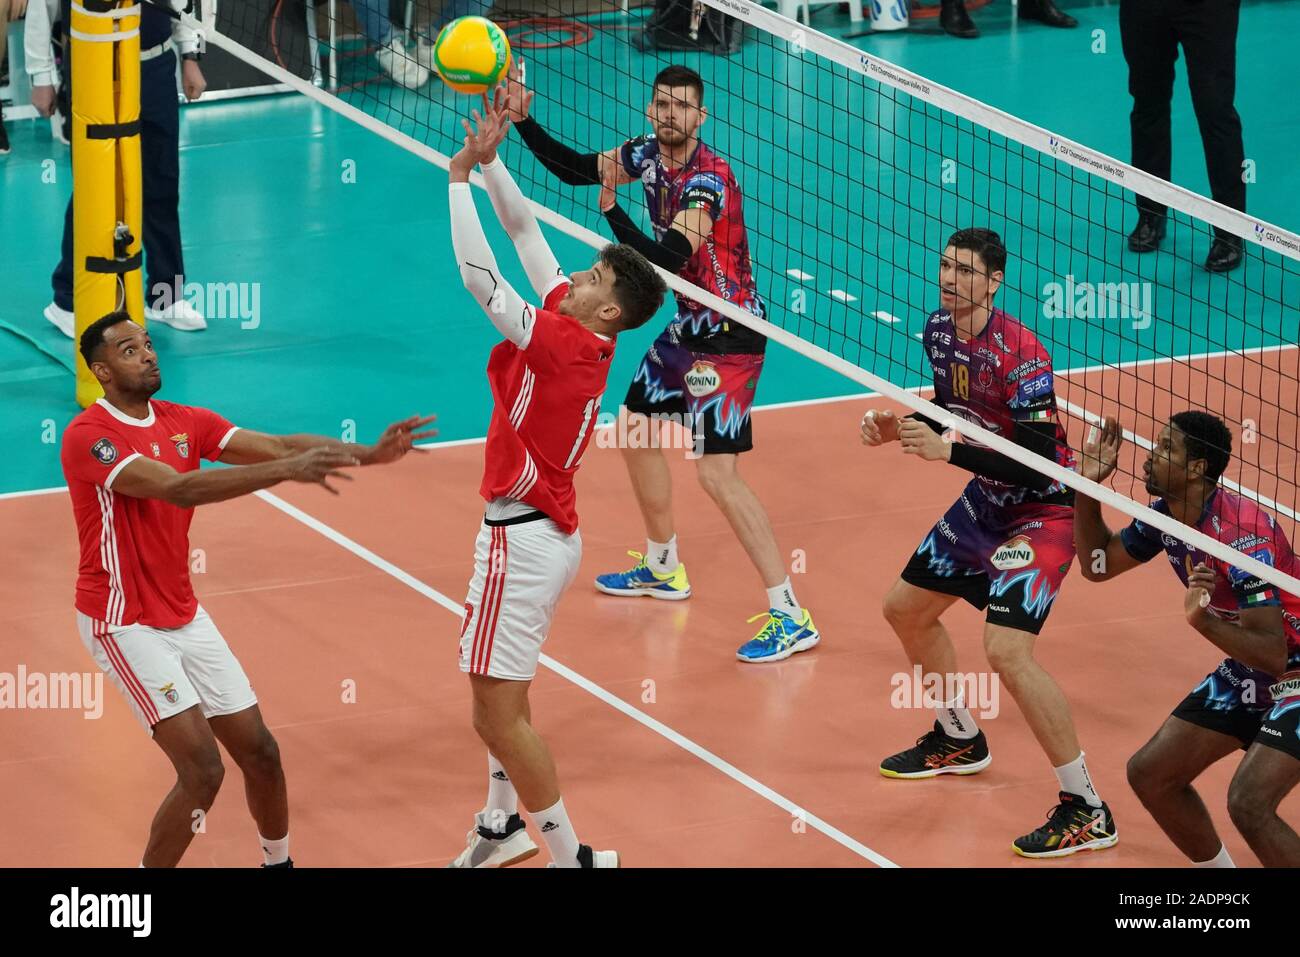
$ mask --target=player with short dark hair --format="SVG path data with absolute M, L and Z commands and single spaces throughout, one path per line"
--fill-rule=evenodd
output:
M 1185 697 L 1150 740 L 1128 762 L 1128 780 L 1142 802 L 1174 844 L 1198 867 L 1234 867 L 1192 782 L 1210 766 L 1238 749 L 1246 751 L 1228 790 L 1228 809 L 1233 822 L 1265 867 L 1300 866 L 1300 836 L 1276 813 L 1281 801 L 1300 783 L 1300 598 L 1137 519 L 1115 534 L 1106 526 L 1097 500 L 1084 496 L 1075 503 L 1075 545 L 1084 575 L 1090 581 L 1106 581 L 1164 553 L 1186 588 L 1183 611 L 1190 626 L 1229 656 Z M 1256 503 L 1222 487 L 1219 481 L 1231 458 L 1232 434 L 1219 417 L 1198 410 L 1173 414 L 1144 463 L 1146 491 L 1157 497 L 1150 507 L 1283 572 L 1300 578 L 1300 562 L 1273 516 Z M 1105 419 L 1100 430 L 1091 429 L 1082 449 L 1081 475 L 1101 483 L 1114 472 L 1123 438 L 1117 419 Z
M 925 537 L 885 599 L 883 612 L 912 660 L 929 674 L 957 675 L 956 652 L 940 617 L 959 598 L 986 612 L 984 644 L 989 663 L 1015 699 L 1058 776 L 1060 795 L 1045 824 L 1013 842 L 1013 851 L 1026 857 L 1056 857 L 1113 846 L 1118 839 L 1113 817 L 1091 782 L 1064 693 L 1032 654 L 1037 639 L 1074 558 L 1070 488 L 1027 465 L 970 440 L 953 442 L 941 424 L 916 413 L 899 420 L 892 411 L 864 415 L 861 431 L 864 444 L 875 446 L 898 439 L 905 453 L 952 464 L 975 474 L 958 500 Z M 1003 281 L 1007 252 L 999 236 L 988 229 L 960 229 L 950 237 L 940 260 L 940 308 L 929 315 L 921 338 L 933 370 L 934 403 L 1063 467 L 1072 467 L 1073 457 L 1057 412 L 1050 355 L 1029 328 L 991 304 Z M 979 772 L 990 764 L 989 748 L 960 692 L 954 700 L 938 704 L 934 726 L 914 747 L 884 759 L 879 769 L 886 777 L 910 779 Z
M 606 246 L 591 268 L 564 275 L 518 187 L 496 153 L 509 128 L 504 90 L 499 89 L 473 128 L 467 121 L 464 147 L 451 159 L 449 197 L 453 243 L 463 282 L 505 339 L 491 350 L 487 371 L 495 405 L 485 447 L 482 495 L 488 506 L 478 537 L 460 639 L 460 668 L 471 676 L 474 728 L 488 750 L 488 798 L 452 867 L 505 867 L 533 857 L 538 850 L 517 810 L 520 802 L 530 812 L 558 867 L 618 867 L 618 854 L 580 844 L 564 807 L 550 750 L 532 726 L 528 694 L 556 606 L 577 571 L 582 550 L 573 481 L 594 427 L 618 333 L 641 326 L 660 307 L 667 287 L 646 260 L 627 246 Z M 529 305 L 504 279 L 481 227 L 468 180 L 474 165 L 479 164 L 493 208 L 508 233 L 542 306 Z
M 547 169 L 568 185 L 601 185 L 599 204 L 616 238 L 638 250 L 657 266 L 674 273 L 761 319 L 767 314 L 752 274 L 741 192 L 730 165 L 701 140 L 699 130 L 708 118 L 702 78 L 688 67 L 673 64 L 656 75 L 646 113 L 654 132 L 600 153 L 580 153 L 552 138 L 529 114 L 532 94 L 524 90 L 516 72 L 511 85 L 511 114 L 524 141 Z M 753 448 L 751 411 L 764 361 L 765 336 L 679 293 L 675 318 L 650 347 L 634 375 L 621 410 L 620 435 L 650 434 L 666 420 L 686 425 L 696 438 L 698 480 L 729 522 L 764 584 L 769 610 L 757 635 L 738 649 L 737 657 L 744 662 L 774 662 L 814 647 L 821 639 L 810 614 L 798 601 L 764 507 L 738 471 L 738 455 Z M 647 531 L 646 553 L 630 552 L 639 561 L 631 570 L 597 576 L 595 584 L 601 593 L 682 601 L 692 595 L 684 564 L 678 559 L 669 468 L 657 441 L 648 448 L 624 447 L 623 456 Z M 617 201 L 615 187 L 639 180 L 643 184 L 655 236 L 644 235 Z
M 264 723 L 248 678 L 216 626 L 195 597 L 190 578 L 188 533 L 195 506 L 227 500 L 290 480 L 328 485 L 344 466 L 392 462 L 402 457 L 432 419 L 412 418 L 389 427 L 375 446 L 361 446 L 310 435 L 273 436 L 237 428 L 213 411 L 153 399 L 163 382 L 149 334 L 123 311 L 97 319 L 81 335 L 80 350 L 105 395 L 73 419 L 64 433 L 61 456 L 80 541 L 80 564 L 75 597 L 78 629 L 85 646 L 176 769 L 177 779 L 154 818 L 141 866 L 176 866 L 193 838 L 194 812 L 210 809 L 225 773 L 217 744 L 220 740 L 243 773 L 249 809 L 258 827 L 266 867 L 289 867 L 287 792 L 277 744 Z M 228 463 L 239 467 L 200 471 L 199 459 Z

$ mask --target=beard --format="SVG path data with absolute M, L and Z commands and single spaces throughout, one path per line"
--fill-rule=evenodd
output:
M 657 127 L 657 137 L 660 142 L 671 147 L 679 146 L 687 141 L 690 135 L 684 131 L 680 130 L 664 125 Z

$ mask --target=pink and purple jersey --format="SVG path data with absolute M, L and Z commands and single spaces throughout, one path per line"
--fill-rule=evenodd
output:
M 1210 556 L 1193 546 L 1136 519 L 1121 531 L 1122 544 L 1133 558 L 1146 563 L 1164 550 L 1172 567 L 1184 585 L 1196 564 L 1205 563 L 1216 571 L 1217 583 L 1208 609 L 1211 613 L 1224 620 L 1236 621 L 1241 609 L 1281 605 L 1288 648 L 1288 670 L 1300 666 L 1300 598 L 1287 592 L 1247 571 Z M 1300 563 L 1286 537 L 1271 514 L 1252 501 L 1220 488 L 1211 495 L 1194 527 L 1205 534 L 1289 575 L 1300 577 Z M 1151 504 L 1153 510 L 1168 515 L 1170 510 L 1162 498 Z
M 933 312 L 927 321 L 922 340 L 932 367 L 936 402 L 962 418 L 1008 439 L 1014 439 L 1016 423 L 1054 422 L 1058 465 L 1071 470 L 1075 465 L 1057 409 L 1050 355 L 1032 332 L 1017 320 L 995 307 L 982 331 L 970 340 L 959 339 L 950 313 L 944 309 Z M 1040 492 L 977 475 L 981 490 L 992 503 L 1003 506 L 1060 499 L 1068 488 L 1059 482 Z
M 741 192 L 729 164 L 701 142 L 685 166 L 671 170 L 663 163 L 656 136 L 643 136 L 625 142 L 619 151 L 626 174 L 642 180 L 656 238 L 661 240 L 680 211 L 704 207 L 713 221 L 712 229 L 678 275 L 760 318 L 765 317 L 765 307 L 753 279 Z M 693 350 L 714 354 L 758 354 L 764 351 L 766 340 L 761 334 L 716 314 L 706 306 L 677 293 L 677 314 L 670 329 L 675 327 L 674 340 Z

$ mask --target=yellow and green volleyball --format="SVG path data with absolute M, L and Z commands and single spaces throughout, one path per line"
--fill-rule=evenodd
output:
M 508 39 L 504 31 L 491 20 L 478 16 L 463 16 L 451 21 L 438 33 L 433 52 L 433 64 L 440 78 L 456 91 L 467 94 L 479 94 L 487 91 L 504 79 L 510 66 L 511 51 Z

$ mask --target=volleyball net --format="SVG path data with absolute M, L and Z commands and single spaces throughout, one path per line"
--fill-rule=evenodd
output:
M 1300 581 L 1147 506 L 1141 465 L 1170 413 L 1199 408 L 1221 417 L 1233 433 L 1233 457 L 1222 483 L 1273 513 L 1293 543 L 1296 539 L 1300 385 L 1300 236 L 1229 208 L 924 78 L 746 0 L 702 0 L 696 6 L 702 33 L 744 38 L 730 52 L 654 48 L 644 40 L 651 9 L 583 0 L 531 0 L 529 9 L 494 9 L 536 95 L 531 114 L 553 137 L 583 153 L 608 150 L 649 131 L 646 113 L 656 73 L 673 63 L 689 66 L 703 79 L 708 117 L 699 136 L 732 167 L 741 189 L 755 281 L 767 308 L 761 317 L 666 273 L 672 290 L 958 432 L 1298 596 Z M 200 24 L 213 44 L 444 170 L 464 135 L 459 123 L 478 100 L 454 93 L 427 69 L 432 41 L 447 16 L 486 12 L 469 0 L 443 7 L 292 0 L 207 1 Z M 967 226 L 999 233 L 1010 255 L 993 304 L 1023 321 L 1052 355 L 1059 412 L 1073 448 L 1102 416 L 1119 417 L 1127 440 L 1112 481 L 1101 487 L 973 421 L 954 416 L 927 400 L 933 372 L 920 335 L 929 314 L 939 307 L 938 264 L 950 234 Z M 503 155 L 541 222 L 596 248 L 611 240 L 593 189 L 562 184 L 512 135 Z M 1164 207 L 1165 236 L 1154 251 L 1136 252 L 1128 246 L 1141 198 L 1149 208 Z M 1230 272 L 1211 272 L 1203 265 L 1216 236 L 1241 243 L 1242 263 Z M 654 234 L 639 183 L 620 191 L 620 201 L 645 233 Z

